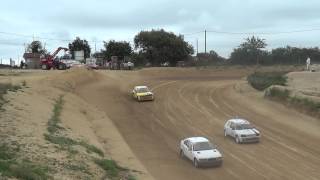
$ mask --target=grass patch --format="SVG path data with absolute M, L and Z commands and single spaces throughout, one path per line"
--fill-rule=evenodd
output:
M 316 102 L 306 98 L 303 98 L 295 96 L 293 97 L 289 97 L 288 102 L 289 100 L 289 103 L 296 107 L 298 109 L 303 110 L 309 114 L 319 117 L 320 117 L 320 103 L 318 102 Z
M 9 148 L 9 147 L 5 145 L 1 145 L 0 148 L 0 172 L 3 176 L 10 177 L 14 177 L 20 179 L 36 180 L 41 179 L 50 179 L 50 176 L 48 176 L 48 168 L 46 167 L 40 166 L 28 161 L 24 161 L 20 162 L 17 159 L 17 154 L 12 152 L 13 150 Z
M 0 110 L 3 111 L 5 110 L 3 109 L 2 108 L 2 107 L 5 103 L 10 102 L 4 99 L 4 95 L 8 93 L 8 91 L 16 92 L 21 89 L 23 88 L 19 85 L 14 85 L 7 83 L 0 83 Z
M 14 158 L 15 156 L 16 155 L 12 152 L 10 152 L 10 150 L 7 145 L 1 145 L 0 148 L 0 160 L 9 160 Z
M 14 177 L 22 179 L 33 180 L 46 179 L 50 179 L 50 176 L 47 175 L 48 171 L 48 169 L 49 168 L 40 166 L 30 163 L 22 163 L 24 164 L 12 165 L 10 168 L 10 174 Z
M 85 173 L 89 175 L 93 175 L 92 174 L 89 170 L 88 172 L 88 167 L 87 167 L 83 164 L 85 164 L 84 162 L 79 165 L 69 164 L 68 164 L 64 166 L 65 168 L 73 171 L 79 171 Z
M 3 99 L 3 95 L 7 94 L 8 91 L 12 91 L 15 92 L 23 88 L 19 85 L 14 85 L 7 83 L 0 83 L 0 99 Z
M 46 140 L 54 144 L 56 144 L 63 148 L 61 149 L 66 149 L 71 153 L 75 154 L 74 150 L 73 152 L 71 146 L 75 145 L 79 145 L 85 148 L 86 148 L 87 152 L 93 152 L 97 154 L 102 157 L 104 156 L 104 155 L 103 151 L 94 146 L 89 144 L 84 141 L 77 141 L 70 138 L 59 135 L 58 134 L 58 130 L 65 129 L 57 124 L 61 122 L 60 118 L 64 102 L 62 94 L 55 102 L 53 110 L 53 114 L 51 118 L 49 120 L 47 124 L 48 125 L 47 129 L 49 133 L 50 134 L 44 134 Z
M 64 101 L 63 100 L 63 96 L 61 95 L 55 102 L 53 110 L 53 114 L 49 120 L 48 122 L 48 126 L 47 130 L 52 134 L 56 133 L 59 129 L 63 129 L 62 127 L 57 124 L 60 122 L 61 122 L 60 117 L 63 106 Z
M 247 80 L 252 87 L 256 89 L 261 91 L 264 90 L 272 85 L 280 85 L 285 86 L 287 82 L 287 77 L 285 76 L 286 72 L 255 72 L 247 77 Z
M 128 180 L 136 180 L 136 177 L 132 176 L 134 175 L 129 175 L 128 178 Z
M 267 92 L 266 90 L 265 96 L 270 97 L 274 99 L 285 101 L 290 97 L 290 91 L 286 89 L 282 90 L 278 88 L 274 87 L 272 88 L 270 88 Z
M 104 152 L 95 146 L 93 145 L 91 145 L 83 141 L 80 141 L 79 144 L 80 145 L 86 148 L 87 150 L 87 152 L 93 152 L 97 154 L 102 157 L 104 157 Z
M 72 149 L 70 146 L 79 145 L 85 148 L 86 148 L 87 152 L 93 152 L 97 154 L 102 157 L 104 156 L 104 152 L 95 146 L 89 144 L 83 141 L 77 141 L 67 137 L 59 136 L 50 134 L 46 134 L 44 135 L 46 140 L 54 144 L 60 145 L 59 146 L 63 149 L 67 149 L 70 153 L 74 154 L 78 153 L 77 151 L 73 150 Z
M 320 103 L 318 102 L 313 101 L 310 99 L 302 97 L 294 96 L 290 96 L 290 91 L 286 89 L 283 89 L 283 90 L 276 87 L 275 87 L 268 89 L 265 93 L 265 97 L 275 100 L 276 100 L 289 106 L 293 107 L 298 110 L 305 113 L 318 117 L 320 117 Z
M 46 134 L 44 135 L 46 140 L 54 144 L 56 144 L 60 146 L 70 146 L 79 144 L 76 142 L 78 141 L 76 141 L 72 139 L 67 137 L 57 136 L 49 134 Z
M 108 177 L 112 179 L 119 177 L 119 173 L 122 171 L 128 171 L 128 170 L 117 165 L 117 163 L 115 161 L 106 159 L 97 159 L 96 158 L 95 163 L 98 165 L 103 169 L 106 171 Z

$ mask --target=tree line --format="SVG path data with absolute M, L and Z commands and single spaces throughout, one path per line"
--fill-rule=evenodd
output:
M 177 35 L 171 32 L 160 29 L 161 30 L 142 31 L 137 34 L 134 38 L 133 48 L 130 43 L 125 41 L 117 41 L 111 40 L 107 42 L 104 42 L 104 48 L 92 55 L 96 57 L 102 57 L 107 60 L 111 60 L 111 56 L 118 56 L 119 59 L 125 59 L 125 57 L 129 57 L 137 65 L 144 65 L 149 64 L 153 66 L 158 66 L 167 62 L 172 66 L 176 65 L 178 61 L 185 61 L 189 62 L 189 65 L 205 65 L 222 63 L 225 64 L 256 65 L 289 64 L 304 64 L 306 59 L 309 57 L 315 62 L 320 63 L 320 50 L 318 47 L 304 48 L 293 47 L 289 46 L 272 49 L 271 51 L 266 50 L 267 44 L 265 39 L 253 36 L 247 38 L 237 47 L 233 49 L 229 58 L 222 57 L 212 49 L 209 53 L 199 53 L 194 56 L 194 48 L 188 43 L 184 39 L 182 35 Z M 90 57 L 91 51 L 89 43 L 85 39 L 81 40 L 78 36 L 74 41 L 68 44 L 69 49 L 72 55 L 74 55 L 74 51 L 83 50 L 86 58 Z M 48 53 L 42 45 L 40 41 L 33 41 L 28 47 L 28 52 L 39 53 Z
M 267 46 L 266 40 L 258 37 L 252 36 L 252 37 L 245 39 L 245 41 L 232 51 L 229 62 L 233 64 L 238 64 L 251 65 L 256 64 L 261 65 L 284 64 L 305 64 L 305 62 L 308 57 L 312 59 L 312 62 L 320 63 L 320 50 L 318 47 L 302 48 L 295 47 L 289 46 L 276 48 L 269 51 L 265 49 Z

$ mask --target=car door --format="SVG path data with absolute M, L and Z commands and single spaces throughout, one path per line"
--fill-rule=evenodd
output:
M 188 150 L 188 148 L 189 140 L 184 140 L 182 147 L 182 150 L 185 156 L 187 156 Z
M 230 126 L 231 122 L 230 121 L 226 123 L 225 130 L 227 134 L 227 135 L 231 135 L 231 127 Z
M 188 159 L 192 160 L 193 159 L 192 154 L 192 143 L 189 141 L 187 145 L 186 151 L 185 154 Z
M 135 99 L 136 97 L 136 91 L 137 90 L 133 89 L 132 94 Z
M 236 124 L 232 122 L 231 122 L 229 130 L 230 132 L 230 136 L 235 137 L 235 130 Z

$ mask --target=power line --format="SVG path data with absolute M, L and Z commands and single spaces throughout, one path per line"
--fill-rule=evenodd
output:
M 198 31 L 196 32 L 183 34 L 181 35 L 188 36 L 195 35 L 196 34 L 203 33 L 205 31 Z
M 207 32 L 220 34 L 237 35 L 250 35 L 254 34 L 259 35 L 271 35 L 286 34 L 299 33 L 303 32 L 320 31 L 320 28 L 315 28 L 313 29 L 296 30 L 288 31 L 271 32 L 234 32 L 222 31 L 208 30 Z
M 0 34 L 10 35 L 15 36 L 29 38 L 36 39 L 34 38 L 42 40 L 56 41 L 69 42 L 74 40 L 71 39 L 67 39 L 51 38 L 43 37 L 31 35 L 28 35 L 16 33 L 2 32 L 0 32 Z M 105 41 L 94 41 L 86 40 L 87 42 L 94 43 L 102 43 Z

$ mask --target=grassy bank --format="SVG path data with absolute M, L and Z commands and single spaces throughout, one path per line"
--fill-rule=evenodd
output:
M 265 97 L 270 99 L 275 100 L 289 106 L 294 108 L 301 112 L 305 113 L 312 116 L 319 117 L 320 117 L 320 103 L 307 98 L 295 96 L 292 96 L 292 94 L 289 90 L 285 89 L 281 89 L 276 87 L 272 87 L 265 92 Z
M 280 85 L 285 86 L 287 82 L 287 77 L 285 76 L 286 72 L 255 72 L 247 77 L 247 80 L 252 87 L 260 91 L 264 90 L 269 87 L 273 85 Z
M 48 174 L 49 169 L 47 167 L 43 166 L 33 163 L 30 161 L 25 159 L 23 160 L 19 159 L 19 157 L 17 153 L 18 149 L 14 149 L 4 144 L 3 144 L 1 145 L 0 146 L 0 174 L 3 176 L 8 177 L 12 177 L 20 179 L 36 180 L 41 179 L 51 179 L 51 178 Z
M 9 91 L 13 92 L 17 92 L 18 90 L 22 89 L 23 86 L 27 86 L 26 85 L 25 83 L 22 83 L 22 85 L 14 85 L 7 83 L 0 83 L 0 110 L 3 110 L 2 107 L 4 104 L 8 102 L 8 101 L 4 99 L 4 95 L 8 93 Z
M 46 140 L 54 144 L 58 145 L 59 149 L 68 151 L 69 155 L 75 155 L 80 153 L 75 146 L 79 146 L 85 149 L 85 151 L 89 154 L 93 153 L 97 155 L 91 158 L 94 162 L 96 164 L 100 167 L 106 172 L 105 176 L 111 179 L 136 179 L 130 174 L 130 170 L 121 167 L 117 165 L 115 161 L 102 158 L 105 156 L 103 151 L 95 146 L 88 143 L 82 140 L 76 140 L 66 136 L 65 130 L 67 130 L 61 125 L 61 121 L 60 117 L 63 110 L 64 101 L 61 95 L 55 102 L 52 112 L 52 115 L 47 123 L 48 127 L 47 126 L 48 133 L 45 133 L 44 136 Z M 69 164 L 65 167 L 74 170 L 78 170 L 86 173 L 90 175 L 91 174 L 84 164 L 81 167 Z

